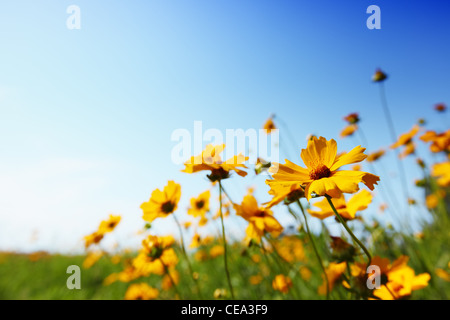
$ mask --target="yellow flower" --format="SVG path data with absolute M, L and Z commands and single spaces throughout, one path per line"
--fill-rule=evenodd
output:
M 332 198 L 332 202 L 338 212 L 343 218 L 351 220 L 355 218 L 357 212 L 360 211 L 365 210 L 372 200 L 372 194 L 366 190 L 362 190 L 356 194 L 349 199 L 347 203 L 343 194 L 342 194 L 340 198 Z M 307 210 L 311 215 L 320 219 L 324 219 L 331 216 L 334 216 L 334 213 L 329 204 L 326 198 L 322 200 L 313 204 L 315 206 L 321 209 L 320 211 L 314 211 L 308 208 Z
M 149 300 L 156 299 L 159 295 L 159 291 L 156 289 L 149 286 L 148 284 L 144 283 L 140 283 L 138 284 L 133 284 L 129 286 L 125 294 L 125 300 Z
M 373 162 L 377 160 L 382 157 L 385 153 L 385 150 L 381 149 L 381 150 L 371 153 L 367 156 L 366 161 L 369 162 Z
M 277 251 L 281 258 L 290 263 L 301 261 L 305 261 L 305 254 L 302 242 L 297 236 L 285 236 L 275 243 Z
M 262 282 L 263 278 L 260 274 L 252 276 L 249 278 L 249 282 L 253 285 L 257 285 Z
M 272 119 L 272 117 L 271 117 L 264 123 L 263 128 L 267 134 L 270 134 L 272 131 L 273 130 L 277 129 Z
M 407 266 L 408 258 L 407 256 L 402 256 L 384 270 L 380 268 L 381 269 L 382 279 L 387 277 L 384 284 L 378 289 L 374 289 L 373 295 L 384 300 L 392 300 L 410 296 L 413 291 L 421 289 L 427 286 L 431 276 L 427 273 L 423 273 L 416 276 L 414 271 L 411 267 Z
M 340 136 L 342 138 L 349 136 L 351 136 L 358 128 L 359 127 L 355 124 L 352 124 L 348 125 L 341 131 Z
M 328 141 L 322 137 L 318 139 L 314 137 L 308 142 L 307 149 L 302 149 L 301 156 L 307 168 L 306 169 L 295 164 L 286 159 L 286 165 L 276 163 L 269 171 L 273 173 L 273 180 L 266 180 L 266 184 L 268 184 L 275 194 L 284 193 L 292 187 L 296 188 L 300 185 L 305 188 L 305 195 L 309 202 L 312 193 L 321 196 L 327 195 L 334 198 L 340 198 L 343 193 L 354 193 L 358 191 L 360 182 L 364 183 L 370 190 L 374 190 L 374 185 L 379 181 L 379 177 L 372 174 L 360 171 L 337 170 L 342 166 L 363 161 L 368 156 L 364 154 L 365 148 L 356 147 L 348 153 L 337 156 L 337 143 L 332 139 Z
M 431 173 L 432 176 L 437 178 L 437 182 L 439 186 L 444 187 L 450 186 L 450 162 L 448 161 L 446 162 L 440 163 L 433 165 Z
M 334 286 L 334 285 L 340 278 L 344 273 L 346 269 L 346 262 L 337 263 L 331 262 L 325 271 L 328 280 L 329 286 L 329 291 L 331 291 Z M 323 279 L 323 283 L 322 284 L 318 289 L 318 293 L 321 295 L 325 295 L 327 290 L 326 282 L 325 279 Z M 324 278 L 323 274 L 321 278 Z
M 199 234 L 197 233 L 195 233 L 192 239 L 191 246 L 190 244 L 189 248 L 196 248 L 200 246 L 201 244 L 201 238 Z
M 190 157 L 192 158 L 185 163 L 185 169 L 181 172 L 193 173 L 206 170 L 207 171 L 211 171 L 211 174 L 206 176 L 213 182 L 228 178 L 232 169 L 240 176 L 245 177 L 248 173 L 238 168 L 247 168 L 243 163 L 249 159 L 240 154 L 229 159 L 224 162 L 221 159 L 219 155 L 225 148 L 225 144 L 214 146 L 210 144 L 206 146 L 205 150 L 203 151 L 201 155 Z
M 87 248 L 92 245 L 95 244 L 97 244 L 103 239 L 104 235 L 103 233 L 100 233 L 96 231 L 96 232 L 93 233 L 84 237 L 85 244 L 85 248 Z
M 288 277 L 282 274 L 280 274 L 276 276 L 273 281 L 272 284 L 273 289 L 281 292 L 285 294 L 287 293 L 292 286 L 293 285 L 292 280 Z
M 450 282 L 450 272 L 449 272 L 445 270 L 440 268 L 436 268 L 435 271 L 436 275 L 440 278 L 448 282 Z
M 300 267 L 299 271 L 302 278 L 303 279 L 306 281 L 309 281 L 311 279 L 312 273 L 310 269 L 305 266 L 301 266 L 303 267 Z
M 150 200 L 147 202 L 142 203 L 140 208 L 143 210 L 143 219 L 146 221 L 151 222 L 157 218 L 162 217 L 166 217 L 177 209 L 177 206 L 181 196 L 181 186 L 173 181 L 169 181 L 167 186 L 162 191 L 158 189 L 154 190 L 151 195 Z
M 236 211 L 236 214 L 240 216 L 249 222 L 249 224 L 246 230 L 247 238 L 248 240 L 252 239 L 259 243 L 261 239 L 265 232 L 269 232 L 272 236 L 276 237 L 282 232 L 283 228 L 279 223 L 273 216 L 272 211 L 263 207 L 259 207 L 257 202 L 253 195 L 250 194 L 245 196 L 241 205 L 234 204 L 234 207 Z
M 395 149 L 401 146 L 405 147 L 403 152 L 398 157 L 403 158 L 410 154 L 414 153 L 415 149 L 415 145 L 412 139 L 419 132 L 420 128 L 418 125 L 414 125 L 412 129 L 408 132 L 404 134 L 401 135 L 395 143 L 390 146 L 391 149 Z
M 203 216 L 209 211 L 209 209 L 210 191 L 208 190 L 202 193 L 196 198 L 195 197 L 191 198 L 191 206 L 188 210 L 188 214 L 194 216 L 194 217 Z
M 216 257 L 224 254 L 224 247 L 221 245 L 215 245 L 210 249 L 209 254 L 212 258 L 216 258 Z
M 98 233 L 103 234 L 110 232 L 111 233 L 121 220 L 121 216 L 115 216 L 110 214 L 109 219 L 101 222 L 99 228 Z
M 213 296 L 214 296 L 215 299 L 218 299 L 226 297 L 227 295 L 228 294 L 226 289 L 221 288 L 217 288 L 214 292 Z
M 360 166 L 362 165 L 356 164 L 352 166 L 352 170 L 355 171 L 361 171 L 362 167 Z
M 95 251 L 97 252 L 89 252 L 83 262 L 83 268 L 88 269 L 94 265 L 104 254 L 100 251 Z
M 438 134 L 434 131 L 428 131 L 423 134 L 420 138 L 422 141 L 427 142 L 431 142 L 430 148 L 431 152 L 435 153 L 444 151 L 449 152 L 450 152 L 450 129 L 446 131 Z
M 436 208 L 439 202 L 439 197 L 435 194 L 431 194 L 426 197 L 426 204 L 427 208 L 431 210 Z
M 175 240 L 172 236 L 156 237 L 158 236 L 149 235 L 142 243 L 142 248 L 138 256 L 132 260 L 132 264 L 138 271 L 144 275 L 154 274 L 163 275 L 166 269 L 173 267 L 178 263 L 178 259 L 173 248 L 171 248 Z
M 199 262 L 204 261 L 208 259 L 208 257 L 207 253 L 203 250 L 201 250 L 197 251 L 194 255 L 194 259 Z
M 382 71 L 380 70 L 382 69 L 377 69 L 375 73 L 372 78 L 372 81 L 377 82 L 381 82 L 387 79 L 387 75 Z

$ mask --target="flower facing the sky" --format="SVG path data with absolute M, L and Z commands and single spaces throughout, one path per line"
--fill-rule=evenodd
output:
M 191 157 L 185 164 L 185 169 L 181 172 L 192 173 L 203 171 L 208 171 L 212 172 L 207 177 L 213 182 L 228 178 L 230 174 L 230 171 L 234 170 L 239 176 L 245 177 L 248 173 L 239 168 L 247 168 L 244 163 L 249 159 L 241 154 L 234 156 L 226 161 L 222 161 L 220 155 L 225 148 L 225 144 L 214 146 L 210 144 L 204 149 L 200 155 Z
M 362 190 L 354 195 L 347 201 L 346 201 L 343 193 L 340 198 L 332 198 L 332 202 L 338 213 L 344 218 L 349 220 L 354 219 L 358 211 L 365 210 L 372 200 L 372 194 L 366 190 Z M 313 205 L 321 210 L 319 211 L 308 209 L 307 210 L 311 215 L 320 219 L 324 219 L 331 216 L 334 216 L 334 213 L 329 204 L 326 198 L 322 200 L 313 204 Z
M 301 185 L 304 190 L 305 196 L 309 201 L 312 195 L 322 196 L 327 195 L 333 198 L 340 198 L 343 193 L 356 193 L 359 189 L 359 183 L 364 183 L 370 190 L 374 190 L 374 185 L 379 181 L 379 177 L 372 174 L 360 171 L 344 170 L 338 170 L 345 165 L 361 162 L 368 156 L 364 154 L 365 149 L 359 146 L 344 154 L 337 155 L 337 145 L 335 139 L 327 140 L 323 137 L 318 138 L 314 137 L 308 141 L 307 148 L 301 150 L 301 157 L 306 167 L 304 168 L 286 159 L 286 165 L 275 163 L 269 170 L 273 175 L 273 180 L 266 180 L 266 184 L 270 186 L 272 193 L 280 197 L 280 193 L 288 194 L 292 188 L 296 188 Z
M 252 239 L 259 243 L 261 239 L 265 232 L 269 232 L 272 236 L 276 237 L 282 232 L 283 228 L 278 221 L 274 218 L 271 210 L 263 207 L 259 207 L 257 202 L 253 195 L 249 194 L 245 196 L 241 205 L 233 204 L 236 211 L 236 214 L 240 216 L 250 223 L 249 224 L 246 230 L 247 238 L 248 240 Z
M 161 217 L 164 218 L 173 213 L 176 209 L 181 196 L 181 186 L 173 181 L 169 181 L 167 186 L 165 187 L 163 191 L 157 189 L 152 192 L 151 196 L 149 201 L 142 203 L 140 208 L 143 210 L 143 219 L 146 221 L 151 222 L 157 218 Z

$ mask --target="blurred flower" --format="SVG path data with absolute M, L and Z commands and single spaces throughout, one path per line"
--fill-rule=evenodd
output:
M 175 211 L 181 196 L 181 186 L 173 181 L 169 181 L 166 187 L 165 186 L 163 191 L 157 189 L 152 192 L 151 196 L 149 201 L 142 203 L 140 208 L 143 210 L 143 219 L 146 221 L 151 222 L 157 218 L 161 217 L 164 218 Z
M 204 261 L 208 259 L 208 257 L 207 253 L 203 250 L 201 250 L 197 251 L 194 255 L 194 259 L 199 262 Z
M 433 165 L 431 173 L 431 177 L 432 176 L 437 178 L 437 182 L 439 186 L 444 187 L 450 186 L 450 162 L 448 161 L 446 162 L 440 163 Z
M 173 267 L 178 263 L 178 259 L 174 250 L 171 246 L 176 242 L 172 236 L 167 236 L 161 237 L 150 235 L 142 241 L 142 248 L 137 257 L 133 259 L 132 264 L 138 271 L 145 275 L 154 274 L 163 275 L 166 269 Z
M 271 210 L 263 207 L 259 207 L 257 202 L 253 195 L 245 196 L 241 205 L 233 204 L 237 214 L 249 222 L 249 224 L 246 230 L 247 238 L 248 240 L 252 239 L 259 243 L 261 239 L 265 232 L 268 232 L 272 234 L 272 236 L 276 237 L 282 232 L 283 228 L 278 221 L 274 218 Z
M 190 244 L 189 248 L 196 248 L 200 246 L 201 242 L 201 238 L 199 234 L 197 233 L 195 233 L 192 239 L 191 246 Z
M 305 261 L 305 253 L 304 248 L 302 242 L 298 237 L 293 235 L 294 236 L 285 236 L 275 243 L 275 246 L 280 257 L 286 261 L 290 263 L 301 261 Z
M 255 166 L 255 174 L 260 174 L 265 171 L 266 171 L 270 168 L 271 164 L 271 162 L 268 162 L 258 157 Z
M 450 129 L 446 131 L 438 134 L 434 131 L 428 131 L 423 134 L 420 138 L 422 141 L 427 142 L 431 142 L 430 148 L 431 152 L 437 153 L 438 152 L 450 152 Z
M 125 300 L 149 300 L 156 299 L 159 295 L 159 291 L 156 289 L 149 286 L 148 284 L 144 283 L 140 283 L 138 284 L 133 284 L 129 286 L 125 294 Z
M 301 266 L 299 270 L 301 276 L 303 280 L 308 281 L 311 279 L 312 273 L 310 269 L 305 266 Z
M 441 103 L 437 104 L 436 104 L 434 108 L 436 111 L 441 112 L 445 112 L 447 108 L 445 104 Z
M 385 150 L 381 149 L 381 150 L 374 152 L 371 153 L 367 156 L 366 161 L 369 162 L 373 162 L 377 160 L 382 157 L 385 153 Z
M 347 264 L 344 262 L 339 263 L 331 262 L 327 268 L 326 267 L 325 273 L 328 279 L 329 291 L 333 290 L 334 285 L 340 278 L 344 273 L 346 269 Z M 322 275 L 323 281 L 322 285 L 318 288 L 318 293 L 321 295 L 325 295 L 327 291 L 327 287 L 324 275 Z
M 267 119 L 263 126 L 263 128 L 267 134 L 270 134 L 272 131 L 273 130 L 277 129 L 272 119 L 272 117 L 268 118 L 270 119 Z
M 221 159 L 219 155 L 225 148 L 225 144 L 214 146 L 210 144 L 206 146 L 205 150 L 203 151 L 201 155 L 190 157 L 192 158 L 185 163 L 185 169 L 181 172 L 193 173 L 205 170 L 209 170 L 212 172 L 207 177 L 213 182 L 228 178 L 231 170 L 234 170 L 239 176 L 245 177 L 248 173 L 238 168 L 247 168 L 243 163 L 249 159 L 241 154 L 233 157 L 224 162 Z
M 110 214 L 109 219 L 101 222 L 100 226 L 99 227 L 98 233 L 103 234 L 110 232 L 112 232 L 121 220 L 121 216 L 115 216 Z
M 337 143 L 332 139 L 328 141 L 322 137 L 318 138 L 314 138 L 308 142 L 307 149 L 302 149 L 301 156 L 308 169 L 301 167 L 287 160 L 285 165 L 276 163 L 268 170 L 273 173 L 274 180 L 266 180 L 266 184 L 270 186 L 271 190 L 284 189 L 288 186 L 295 186 L 302 185 L 305 189 L 305 195 L 309 202 L 312 192 L 319 196 L 329 195 L 334 198 L 340 198 L 343 193 L 356 193 L 359 189 L 358 183 L 363 182 L 369 189 L 373 190 L 375 184 L 379 181 L 379 177 L 369 173 L 358 171 L 337 170 L 342 166 L 363 161 L 368 156 L 363 153 L 366 148 L 356 147 L 348 153 L 337 156 Z
M 348 125 L 341 131 L 340 136 L 342 138 L 349 136 L 351 136 L 358 128 L 359 127 L 355 124 L 352 124 Z
M 436 268 L 435 271 L 436 275 L 440 278 L 448 282 L 450 282 L 450 274 L 449 272 L 445 270 L 440 268 Z
M 209 254 L 212 258 L 215 258 L 219 256 L 224 254 L 224 247 L 221 245 L 215 245 L 210 249 Z
M 356 249 L 341 238 L 339 237 L 335 237 L 331 236 L 332 240 L 331 244 L 332 252 L 332 258 L 338 261 L 339 262 L 347 261 L 348 262 L 353 261 L 353 259 L 356 253 Z
M 436 208 L 439 202 L 439 199 L 437 195 L 435 194 L 431 194 L 426 197 L 426 204 L 427 208 L 431 210 Z
M 95 244 L 97 244 L 103 239 L 104 235 L 103 233 L 100 233 L 96 231 L 97 232 L 95 232 L 84 237 L 85 244 L 85 248 L 87 248 L 92 245 Z
M 344 120 L 348 122 L 350 124 L 355 124 L 359 122 L 360 120 L 358 113 L 352 113 L 344 117 Z
M 381 82 L 387 79 L 387 75 L 382 71 L 380 70 L 382 69 L 377 69 L 375 73 L 372 78 L 372 81 L 377 82 Z
M 213 295 L 215 299 L 218 299 L 225 298 L 227 295 L 228 294 L 226 289 L 221 288 L 217 288 L 214 292 L 215 293 Z
M 206 212 L 210 211 L 209 210 L 210 191 L 208 190 L 199 195 L 197 198 L 193 197 L 190 201 L 191 202 L 191 206 L 188 210 L 188 214 L 193 216 L 196 217 L 201 216 L 205 216 Z
M 365 210 L 372 200 L 373 196 L 368 190 L 362 190 L 350 198 L 347 203 L 343 194 L 338 198 L 332 198 L 331 200 L 337 211 L 342 217 L 349 220 L 354 219 L 358 211 Z M 314 211 L 308 208 L 307 210 L 311 215 L 320 219 L 324 219 L 331 216 L 334 216 L 334 213 L 329 204 L 326 198 L 312 205 L 321 209 L 321 211 Z
M 259 275 L 250 276 L 249 281 L 252 285 L 257 285 L 262 282 L 263 278 L 262 276 L 258 274 Z
M 93 252 L 89 252 L 85 258 L 85 259 L 83 262 L 83 268 L 88 269 L 94 265 L 104 254 L 102 251 L 97 251 Z
M 356 164 L 352 166 L 352 170 L 355 171 L 361 171 L 362 167 L 360 164 Z
M 272 283 L 272 285 L 273 289 L 281 292 L 285 294 L 287 293 L 292 286 L 293 285 L 292 280 L 288 277 L 282 274 L 279 274 L 278 276 L 277 274 Z
M 395 143 L 390 146 L 391 149 L 395 149 L 401 146 L 405 147 L 403 152 L 398 157 L 403 158 L 410 154 L 414 153 L 415 149 L 415 145 L 412 139 L 419 132 L 420 128 L 418 125 L 414 125 L 412 129 L 408 132 L 404 134 L 401 135 Z

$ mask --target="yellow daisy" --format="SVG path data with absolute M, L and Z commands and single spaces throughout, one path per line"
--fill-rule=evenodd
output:
M 143 210 L 143 219 L 146 221 L 151 222 L 159 217 L 166 217 L 177 209 L 177 206 L 181 196 L 181 186 L 173 181 L 169 181 L 167 186 L 165 187 L 163 191 L 157 189 L 152 192 L 151 196 L 149 201 L 142 203 L 140 208 Z

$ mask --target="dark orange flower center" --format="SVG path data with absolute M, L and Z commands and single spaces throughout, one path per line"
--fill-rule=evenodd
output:
M 324 165 L 320 165 L 315 168 L 311 170 L 310 170 L 309 174 L 311 179 L 314 180 L 318 180 L 322 178 L 330 177 L 331 173 L 330 169 L 326 166 Z
M 171 213 L 174 209 L 175 208 L 175 204 L 173 202 L 169 201 L 168 201 L 164 203 L 163 203 L 161 207 L 161 209 L 163 212 L 167 214 Z
M 112 228 L 111 229 L 115 227 L 116 226 L 116 222 L 111 222 L 108 224 L 108 228 Z

